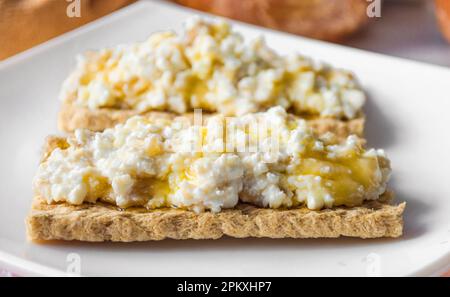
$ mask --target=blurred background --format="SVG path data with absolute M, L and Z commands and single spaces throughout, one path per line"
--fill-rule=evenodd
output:
M 170 2 L 215 14 L 287 32 L 377 52 L 450 67 L 450 0 L 171 0 L 139 0 L 150 1 Z M 0 61 L 52 38 L 110 13 L 132 3 L 137 0 L 0 0 Z M 68 17 L 66 13 L 68 5 L 80 1 L 82 13 L 80 17 Z

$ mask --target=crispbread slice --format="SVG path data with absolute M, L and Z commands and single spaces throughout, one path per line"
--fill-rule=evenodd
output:
M 171 119 L 178 117 L 178 115 L 164 112 L 153 112 L 140 113 L 134 110 L 128 110 L 104 108 L 100 109 L 91 109 L 84 107 L 79 107 L 68 103 L 64 103 L 61 108 L 58 118 L 58 125 L 59 129 L 65 132 L 72 132 L 77 129 L 84 128 L 94 131 L 102 131 L 107 128 L 110 128 L 125 121 L 132 116 L 139 115 L 151 117 L 165 117 Z M 306 120 L 318 136 L 327 132 L 333 132 L 339 139 L 343 139 L 352 134 L 363 138 L 365 118 L 362 114 L 359 117 L 351 120 L 342 120 L 330 118 L 322 118 L 318 117 Z
M 66 203 L 48 204 L 40 197 L 34 197 L 32 209 L 27 219 L 27 229 L 29 238 L 33 240 L 70 240 L 93 241 L 120 241 L 125 242 L 136 241 L 161 240 L 166 238 L 181 239 L 216 239 L 225 235 L 238 238 L 251 237 L 292 238 L 331 238 L 343 236 L 364 238 L 397 237 L 402 235 L 403 225 L 402 215 L 406 204 L 390 205 L 393 194 L 388 190 L 378 201 L 366 201 L 361 207 L 338 207 L 316 211 L 303 207 L 292 209 L 267 209 L 241 203 L 232 209 L 226 209 L 218 213 L 207 212 L 197 213 L 183 209 L 167 208 L 151 210 L 139 207 L 122 210 L 115 206 L 101 202 L 93 204 L 71 205 Z M 48 137 L 43 154 L 43 161 L 56 147 L 65 147 L 65 138 Z
M 161 240 L 166 238 L 179 239 L 217 239 L 225 235 L 238 238 L 253 237 L 286 238 L 334 238 L 342 236 L 366 238 L 389 237 L 397 237 L 402 235 L 403 224 L 402 215 L 405 207 L 405 203 L 394 206 L 387 203 L 375 201 L 367 202 L 363 206 L 349 208 L 343 207 L 314 211 L 306 208 L 288 209 L 272 209 L 260 208 L 245 204 L 239 204 L 236 208 L 224 210 L 218 213 L 204 212 L 197 214 L 191 211 L 178 209 L 164 209 L 148 210 L 144 208 L 136 208 L 121 210 L 114 206 L 102 203 L 86 204 L 77 206 L 66 204 L 48 204 L 37 196 L 27 220 L 28 237 L 32 240 L 74 240 L 98 242 L 107 241 L 128 242 L 137 241 Z

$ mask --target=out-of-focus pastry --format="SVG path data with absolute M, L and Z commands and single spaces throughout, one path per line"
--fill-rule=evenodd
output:
M 175 0 L 175 2 L 196 9 L 231 18 L 258 25 L 319 39 L 334 41 L 342 39 L 361 28 L 367 22 L 368 18 L 366 13 L 368 2 L 365 0 L 304 0 L 300 1 L 294 0 Z
M 450 1 L 448 0 L 435 0 L 436 6 L 436 12 L 438 19 L 440 23 L 441 30 L 448 41 L 450 42 Z

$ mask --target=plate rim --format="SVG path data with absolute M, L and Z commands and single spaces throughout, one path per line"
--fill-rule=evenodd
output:
M 149 5 L 157 5 L 177 10 L 210 17 L 217 17 L 217 16 L 187 8 L 171 3 L 163 2 L 156 0 L 146 0 L 137 2 L 122 8 L 110 14 L 97 19 L 89 23 L 44 42 L 10 57 L 0 62 L 0 72 L 6 71 L 16 65 L 32 59 L 37 55 L 52 49 L 73 39 L 79 36 L 95 30 L 101 26 L 105 26 L 116 21 L 127 17 L 142 8 Z M 366 55 L 409 65 L 419 67 L 432 69 L 434 71 L 442 71 L 447 72 L 450 76 L 450 68 L 448 67 L 408 59 L 369 51 L 323 41 L 316 40 L 292 34 L 241 22 L 234 20 L 228 20 L 232 23 L 257 30 L 262 33 L 267 32 L 292 38 L 296 38 L 304 41 L 341 50 L 345 50 L 362 55 Z M 59 269 L 53 268 L 9 253 L 0 249 L 0 262 L 3 268 L 8 269 L 14 273 L 19 273 L 24 276 L 69 276 L 69 274 Z M 450 270 L 450 249 L 447 253 L 436 259 L 424 267 L 421 267 L 405 275 L 407 276 L 439 276 Z

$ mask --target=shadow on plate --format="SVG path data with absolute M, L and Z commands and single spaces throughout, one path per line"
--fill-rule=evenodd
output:
M 419 197 L 411 197 L 410 194 L 407 194 L 398 189 L 397 185 L 397 176 L 393 175 L 389 183 L 389 188 L 394 190 L 395 196 L 395 204 L 406 202 L 406 208 L 403 216 L 404 220 L 404 225 L 403 236 L 399 239 L 407 240 L 417 238 L 426 233 L 426 226 L 425 219 L 430 215 L 432 206 L 424 201 L 417 198 Z
M 206 250 L 223 251 L 254 251 L 256 246 L 259 252 L 269 251 L 273 251 L 281 249 L 285 251 L 290 249 L 301 250 L 319 249 L 324 251 L 331 250 L 336 251 L 336 249 L 363 246 L 369 243 L 384 244 L 389 244 L 401 240 L 397 238 L 361 239 L 344 237 L 340 238 L 320 239 L 294 239 L 290 238 L 282 239 L 260 238 L 233 238 L 225 236 L 215 240 L 195 240 L 191 239 L 185 240 L 179 240 L 167 239 L 160 241 L 137 242 L 127 243 L 112 242 L 104 243 L 97 243 L 73 241 L 53 241 L 43 244 L 49 247 L 58 247 L 71 249 L 76 248 L 101 248 L 109 252 L 123 252 L 123 248 L 131 248 L 136 251 L 163 252 L 179 251 L 190 252 L 205 252 Z
M 364 108 L 364 110 L 366 117 L 365 133 L 368 144 L 369 147 L 380 148 L 386 149 L 393 145 L 396 137 L 395 132 L 395 126 L 392 119 L 388 118 L 382 110 L 387 107 L 385 106 L 382 108 L 376 100 L 376 98 L 373 98 L 368 91 L 368 99 Z

